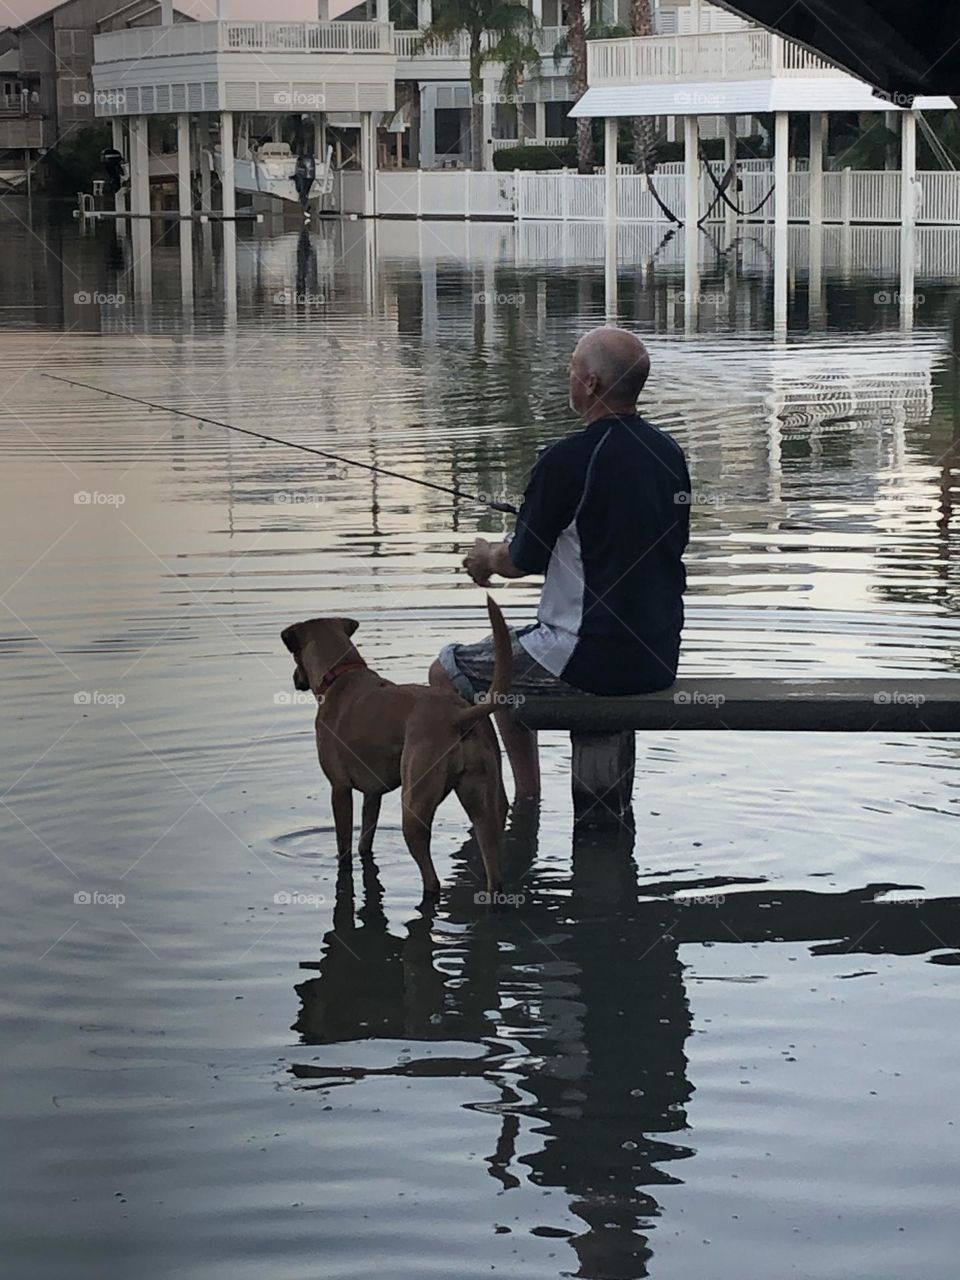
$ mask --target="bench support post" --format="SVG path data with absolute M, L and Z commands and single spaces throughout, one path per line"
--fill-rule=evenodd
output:
M 610 734 L 571 732 L 572 754 L 572 788 L 575 822 L 594 826 L 619 825 L 631 807 L 635 768 L 635 732 L 630 731 Z

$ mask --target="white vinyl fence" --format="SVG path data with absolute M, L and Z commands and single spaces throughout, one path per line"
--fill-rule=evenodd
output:
M 572 170 L 537 172 L 381 170 L 376 175 L 376 212 L 379 217 L 484 218 L 515 220 L 599 221 L 606 219 L 606 175 L 581 175 Z M 822 175 L 823 218 L 826 223 L 899 224 L 901 217 L 901 173 L 894 171 L 857 171 L 848 169 Z M 918 222 L 931 225 L 960 225 L 960 172 L 919 172 L 914 194 Z M 741 166 L 739 204 L 748 218 L 772 222 L 774 210 L 772 164 L 753 160 Z M 670 222 L 648 188 L 644 176 L 623 168 L 618 174 L 619 222 Z M 682 219 L 684 208 L 684 180 L 682 163 L 659 166 L 653 181 L 662 202 Z M 809 220 L 811 177 L 805 170 L 789 174 L 789 216 L 795 223 Z M 345 213 L 361 212 L 362 189 L 359 172 L 347 171 L 340 174 L 340 210 Z M 700 216 L 715 203 L 717 187 L 701 172 Z M 726 206 L 719 201 L 711 214 L 715 221 L 724 221 Z M 722 162 L 710 166 L 718 178 L 725 172 Z

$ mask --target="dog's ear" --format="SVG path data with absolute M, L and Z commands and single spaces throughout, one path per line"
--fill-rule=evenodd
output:
M 352 636 L 357 630 L 360 624 L 356 620 L 349 618 L 340 618 L 340 622 L 347 637 Z
M 309 691 L 310 687 L 309 681 L 302 667 L 298 664 L 295 668 L 293 679 L 295 689 L 301 692 L 305 692 Z
M 299 645 L 297 636 L 298 628 L 295 624 L 284 629 L 281 633 L 281 640 L 290 653 L 296 654 L 300 646 Z

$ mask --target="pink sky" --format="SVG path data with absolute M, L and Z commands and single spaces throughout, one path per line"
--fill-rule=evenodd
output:
M 245 19 L 280 20 L 292 19 L 306 21 L 316 20 L 318 15 L 318 0 L 227 0 L 227 13 L 229 17 Z M 0 27 L 21 25 L 53 7 L 53 0 L 0 0 Z M 175 6 L 181 11 L 199 19 L 216 17 L 217 0 L 175 0 Z M 117 8 L 121 7 L 123 0 L 117 0 Z

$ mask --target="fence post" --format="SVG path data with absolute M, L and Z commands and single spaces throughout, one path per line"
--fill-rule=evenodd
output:
M 515 217 L 518 222 L 523 220 L 522 192 L 521 173 L 520 169 L 514 169 L 515 198 Z
M 422 218 L 422 184 L 423 170 L 418 167 L 416 171 L 416 215 L 418 219 Z
M 561 172 L 561 183 L 560 187 L 561 203 L 561 213 L 562 219 L 565 223 L 568 218 L 568 184 L 569 170 L 565 167 Z
M 465 221 L 470 219 L 470 177 L 471 171 L 468 167 L 464 172 L 464 197 L 463 204 Z
M 845 167 L 842 174 L 842 221 L 844 226 L 851 225 L 853 218 L 853 173 L 851 167 Z

